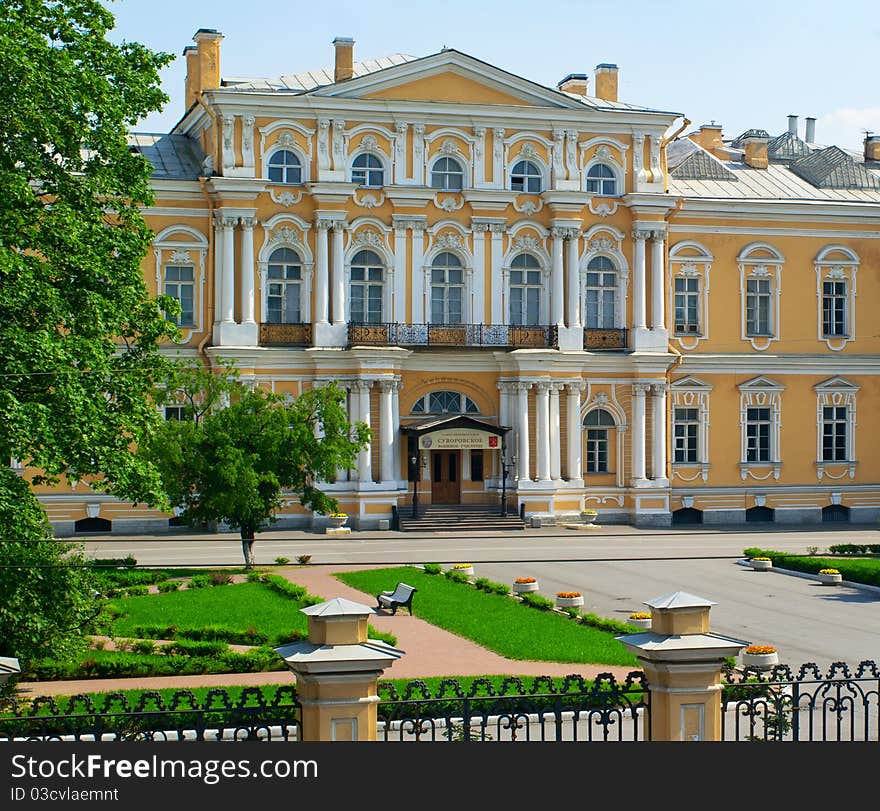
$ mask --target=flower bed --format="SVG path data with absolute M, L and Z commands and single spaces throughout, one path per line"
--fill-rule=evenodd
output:
M 584 599 L 580 592 L 572 591 L 574 592 L 557 592 L 556 597 L 556 606 L 559 608 L 571 608 L 583 606 L 584 602 Z
M 751 645 L 744 649 L 742 656 L 743 662 L 743 666 L 759 669 L 768 669 L 778 664 L 778 653 L 775 647 L 768 645 Z
M 652 615 L 648 612 L 631 612 L 626 623 L 642 628 L 651 628 L 652 620 Z
M 520 577 L 515 580 L 513 584 L 513 592 L 516 594 L 535 592 L 539 590 L 538 581 L 533 577 Z

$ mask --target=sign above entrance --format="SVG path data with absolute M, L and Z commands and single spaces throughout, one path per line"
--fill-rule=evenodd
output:
M 419 448 L 423 450 L 442 449 L 500 449 L 500 436 L 478 430 L 461 428 L 440 430 L 419 437 Z

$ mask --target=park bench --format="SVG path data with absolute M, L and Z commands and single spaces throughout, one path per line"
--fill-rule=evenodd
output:
M 393 591 L 384 591 L 377 595 L 377 603 L 379 608 L 390 608 L 392 611 L 392 615 L 396 614 L 397 607 L 406 607 L 412 616 L 412 604 L 413 596 L 417 589 L 399 581 L 397 585 Z

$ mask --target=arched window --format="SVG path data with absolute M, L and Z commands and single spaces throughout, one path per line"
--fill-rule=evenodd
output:
M 463 189 L 464 181 L 464 172 L 460 163 L 453 158 L 443 157 L 436 161 L 432 167 L 431 178 L 431 187 L 437 189 L 451 191 L 459 191 Z
M 587 177 L 587 191 L 602 196 L 617 196 L 617 181 L 616 176 L 610 167 L 604 164 L 595 164 L 588 170 Z
M 351 182 L 364 186 L 376 187 L 380 187 L 384 185 L 384 168 L 382 163 L 379 158 L 371 154 L 366 153 L 356 156 L 352 164 L 352 171 Z
M 586 473 L 609 473 L 609 429 L 615 426 L 614 418 L 609 412 L 603 409 L 595 409 L 587 413 L 584 419 L 584 425 L 587 429 L 586 434 Z
M 513 168 L 511 174 L 511 186 L 512 190 L 524 193 L 540 193 L 542 190 L 542 183 L 543 177 L 540 169 L 536 164 L 531 161 L 524 160 L 516 163 Z
M 584 296 L 584 327 L 591 329 L 614 328 L 616 324 L 617 286 L 617 274 L 613 262 L 608 258 L 601 255 L 590 260 L 587 267 L 586 280 Z
M 383 319 L 384 268 L 382 260 L 376 253 L 370 250 L 361 250 L 352 258 L 350 269 L 350 321 L 357 323 L 380 323 Z
M 299 158 L 293 151 L 281 149 L 273 153 L 268 162 L 268 180 L 278 183 L 297 184 L 302 184 L 302 166 Z
M 540 307 L 542 287 L 541 270 L 538 261 L 532 254 L 522 253 L 515 257 L 511 263 L 509 278 L 509 324 L 516 326 L 522 325 L 533 326 L 540 324 Z
M 301 304 L 302 260 L 297 252 L 289 248 L 279 248 L 271 254 L 268 261 L 267 284 L 267 323 L 301 323 Z
M 434 391 L 418 399 L 414 404 L 411 410 L 411 414 L 444 414 L 451 413 L 480 414 L 479 409 L 475 402 L 467 396 L 458 392 L 450 391 Z
M 462 316 L 464 296 L 464 271 L 461 261 L 456 255 L 449 252 L 442 252 L 434 258 L 431 268 L 431 316 L 433 324 L 462 324 Z

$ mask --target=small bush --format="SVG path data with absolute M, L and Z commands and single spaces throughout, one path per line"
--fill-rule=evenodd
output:
M 160 652 L 164 655 L 176 655 L 206 657 L 213 657 L 228 652 L 228 647 L 226 642 L 213 641 L 201 641 L 179 640 L 171 643 L 160 648 Z
M 522 603 L 532 608 L 547 611 L 555 609 L 555 605 L 553 601 L 536 593 L 532 592 L 533 593 L 524 593 L 520 595 Z
M 279 565 L 285 565 L 290 563 L 290 559 L 286 557 L 282 557 L 280 556 L 275 558 L 275 563 Z
M 127 597 L 142 596 L 149 594 L 149 589 L 145 586 L 132 586 L 126 588 L 122 590 L 122 594 Z
M 206 574 L 199 574 L 192 577 L 186 587 L 190 589 L 206 588 L 212 585 L 210 576 Z
M 130 648 L 132 652 L 142 654 L 153 654 L 156 650 L 156 644 L 149 640 L 138 640 L 133 642 L 132 641 Z
M 257 582 L 262 582 L 263 577 L 264 573 L 255 571 L 249 571 L 246 576 L 246 581 L 250 583 Z
M 311 554 L 301 555 L 297 556 L 297 562 L 301 565 L 305 565 L 309 563 L 311 559 Z
M 510 588 L 507 584 L 494 582 L 486 578 L 478 578 L 473 582 L 477 589 L 484 591 L 488 593 L 493 593 L 505 596 L 510 594 Z
M 179 581 L 174 581 L 170 580 L 159 583 L 157 587 L 160 593 L 166 593 L 178 591 L 181 585 Z
M 222 586 L 232 584 L 233 579 L 231 574 L 224 572 L 212 572 L 209 576 L 211 586 Z
M 438 575 L 442 573 L 442 568 L 440 564 L 432 563 L 428 563 L 424 564 L 424 574 L 433 575 Z
M 451 569 L 445 572 L 445 577 L 449 580 L 456 583 L 469 583 L 469 579 L 467 575 L 457 570 Z
M 303 587 L 293 583 L 278 575 L 267 574 L 262 581 L 274 591 L 290 599 L 297 601 L 303 601 L 308 595 L 307 590 Z
M 137 564 L 137 560 L 133 555 L 129 554 L 123 560 L 123 565 L 128 568 L 134 568 Z

